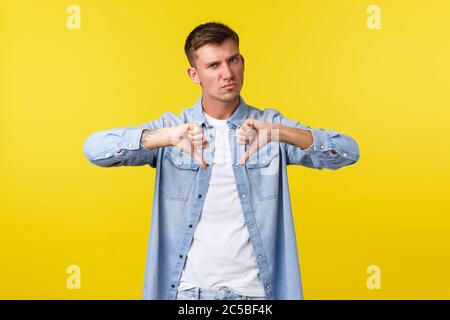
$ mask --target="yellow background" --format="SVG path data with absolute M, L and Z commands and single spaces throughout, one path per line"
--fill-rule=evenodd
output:
M 197 24 L 213 20 L 224 22 L 237 31 L 241 39 L 241 52 L 246 59 L 245 82 L 242 94 L 248 104 L 261 108 L 276 108 L 288 117 L 315 128 L 332 129 L 352 136 L 359 143 L 361 158 L 357 164 L 334 171 L 289 167 L 290 183 L 305 299 L 337 299 L 450 298 L 449 106 L 450 96 L 450 5 L 450 1 L 260 1 L 111 1 L 34 1 L 0 0 L 0 113 L 1 143 L 0 172 L 0 298 L 49 299 L 141 299 L 155 170 L 148 167 L 98 168 L 89 163 L 82 154 L 82 145 L 87 136 L 98 130 L 136 125 L 158 118 L 165 111 L 177 112 L 193 104 L 200 95 L 200 88 L 189 81 L 183 47 L 186 36 Z M 66 9 L 71 3 L 81 7 L 81 30 L 68 30 Z M 381 30 L 368 30 L 366 8 L 372 4 L 381 7 Z M 81 269 L 81 290 L 69 290 L 66 286 L 68 265 L 78 265 Z M 369 290 L 366 284 L 370 264 L 381 267 L 381 290 Z

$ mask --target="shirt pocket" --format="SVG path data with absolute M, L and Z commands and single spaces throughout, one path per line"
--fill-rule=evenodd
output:
M 170 200 L 187 202 L 187 201 L 200 166 L 193 157 L 175 148 L 166 148 L 164 151 L 161 169 L 161 174 L 160 187 L 164 196 Z
M 278 196 L 279 184 L 279 179 L 280 157 L 278 149 L 264 147 L 249 158 L 246 165 L 248 176 L 251 188 L 255 190 L 260 200 L 264 201 L 274 199 Z

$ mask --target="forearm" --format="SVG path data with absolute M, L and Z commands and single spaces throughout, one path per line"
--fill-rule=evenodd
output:
M 355 140 L 351 137 L 333 130 L 315 129 L 280 115 L 280 118 L 271 123 L 271 128 L 278 129 L 279 140 L 285 147 L 288 164 L 302 165 L 307 167 L 321 169 L 325 168 L 334 170 L 355 163 L 359 158 L 359 149 Z
M 304 150 L 308 149 L 314 142 L 314 139 L 311 132 L 309 130 L 305 130 L 297 128 L 285 126 L 280 124 L 274 124 L 271 132 L 271 140 L 277 140 L 282 143 L 290 144 L 300 148 Z M 274 132 L 273 130 L 278 130 Z M 278 137 L 275 136 L 278 135 Z
M 142 133 L 146 128 L 143 127 L 151 128 L 154 124 L 146 125 L 139 127 L 115 128 L 96 132 L 88 137 L 83 144 L 83 150 L 88 160 L 94 164 L 103 167 L 126 166 L 133 166 L 149 164 L 154 164 L 156 152 L 142 147 L 141 142 Z
M 151 150 L 161 147 L 166 147 L 172 145 L 170 131 L 170 127 L 152 130 L 147 129 L 143 130 L 140 142 L 146 149 Z

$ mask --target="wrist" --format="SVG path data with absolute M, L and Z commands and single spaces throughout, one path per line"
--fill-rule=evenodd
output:
M 164 127 L 166 128 L 161 128 L 158 133 L 159 133 L 157 137 L 156 138 L 158 139 L 158 143 L 159 147 L 175 146 L 172 138 L 172 132 L 171 127 Z
M 168 129 L 171 129 L 169 128 L 162 128 L 154 130 L 150 129 L 146 129 L 142 131 L 141 139 L 141 143 L 145 148 L 150 150 L 153 149 L 161 147 L 169 146 L 170 144 L 170 133 Z
M 270 129 L 268 130 L 269 134 L 268 141 L 271 142 L 279 142 L 281 139 L 281 125 L 279 124 L 275 124 L 271 123 L 270 125 Z

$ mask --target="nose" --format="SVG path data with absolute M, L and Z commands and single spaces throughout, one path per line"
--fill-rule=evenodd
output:
M 222 75 L 223 79 L 230 79 L 234 76 L 233 75 L 232 71 L 229 65 L 228 64 L 224 64 L 224 66 L 222 70 Z

